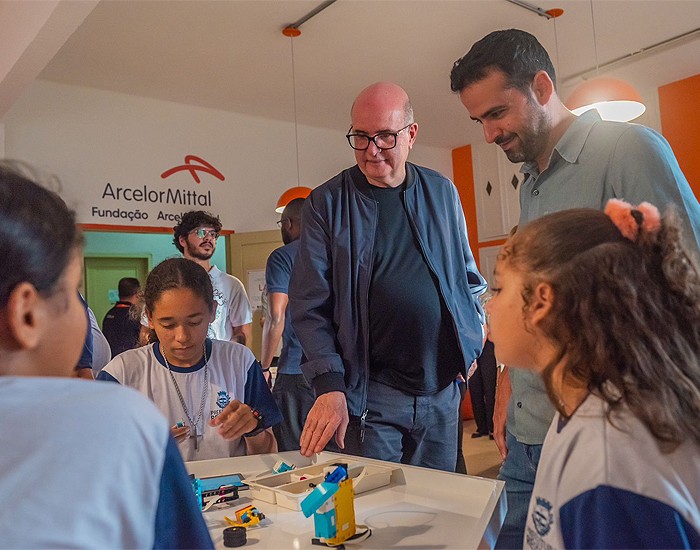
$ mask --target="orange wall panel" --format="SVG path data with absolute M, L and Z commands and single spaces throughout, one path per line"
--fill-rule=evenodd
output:
M 697 130 L 700 124 L 700 74 L 663 86 L 658 89 L 662 133 L 669 142 L 687 179 L 696 196 L 700 199 L 700 137 Z
M 476 202 L 474 188 L 473 171 L 471 147 L 469 144 L 452 150 L 452 157 L 454 181 L 458 191 L 464 212 L 467 225 L 470 247 L 474 254 L 478 265 L 479 260 L 478 251 L 478 233 L 476 209 Z

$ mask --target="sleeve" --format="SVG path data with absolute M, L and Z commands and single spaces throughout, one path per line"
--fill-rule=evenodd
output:
M 175 548 L 204 549 L 215 548 L 210 536 L 199 505 L 196 501 L 192 481 L 186 470 L 179 451 L 172 437 L 168 437 L 160 483 L 159 499 L 155 518 L 154 535 L 154 548 L 158 549 Z
M 124 364 L 123 360 L 124 358 L 123 354 L 119 354 L 102 368 L 95 378 L 96 380 L 114 382 L 128 386 L 128 384 L 124 377 Z
M 291 265 L 285 261 L 284 256 L 281 250 L 277 248 L 269 257 L 266 266 L 266 286 L 268 294 L 275 292 L 289 294 L 289 283 L 291 275 Z
M 87 329 L 82 352 L 77 365 L 76 366 L 77 369 L 88 368 L 92 369 L 93 357 L 93 345 L 94 345 L 91 325 L 91 321 L 89 313 L 89 309 L 83 297 L 79 294 L 80 300 L 84 307 L 87 321 Z
M 633 204 L 648 201 L 663 211 L 667 205 L 673 205 L 684 228 L 684 240 L 691 250 L 696 251 L 700 250 L 700 205 L 681 169 L 668 142 L 659 134 L 651 129 L 638 125 L 629 125 L 628 129 L 622 134 L 616 143 L 610 168 L 610 176 L 615 196 Z
M 560 525 L 565 548 L 700 548 L 700 534 L 674 508 L 658 500 L 622 489 L 602 485 L 577 496 L 562 506 L 560 510 Z
M 114 382 L 119 384 L 120 382 L 113 376 L 110 373 L 106 372 L 103 368 L 98 374 L 95 379 L 99 381 L 103 381 Z
M 231 293 L 229 300 L 229 321 L 232 326 L 241 326 L 252 322 L 253 317 L 250 303 L 244 286 L 241 281 L 234 277 Z
M 470 290 L 481 324 L 484 325 L 486 320 L 484 312 L 478 297 L 486 291 L 487 287 L 487 282 L 479 271 L 469 243 L 467 226 L 462 205 L 455 186 L 451 183 L 451 188 L 454 198 L 455 210 L 455 214 L 459 231 L 460 239 L 467 271 L 467 278 Z
M 264 377 L 260 363 L 255 359 L 248 369 L 244 392 L 244 403 L 255 409 L 262 415 L 263 421 L 256 431 L 247 435 L 252 435 L 272 426 L 279 424 L 283 420 L 282 415 L 272 395 L 267 382 Z
M 307 360 L 302 366 L 303 373 L 314 389 L 317 395 L 334 391 L 345 392 L 344 374 L 345 370 L 342 359 L 337 348 L 337 339 L 333 319 L 332 267 L 330 233 L 325 222 L 314 205 L 314 193 L 304 203 L 299 250 L 292 271 L 289 290 L 289 306 L 294 331 L 300 342 Z
M 93 311 L 88 306 L 88 313 L 90 321 L 90 328 L 93 340 L 93 350 L 91 367 L 95 376 L 99 373 L 102 369 L 112 358 L 112 352 L 108 341 L 100 329 Z

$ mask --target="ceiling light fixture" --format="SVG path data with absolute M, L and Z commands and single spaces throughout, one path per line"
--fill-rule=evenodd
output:
M 294 119 L 296 158 L 297 185 L 286 190 L 278 199 L 275 210 L 278 213 L 282 213 L 287 204 L 293 200 L 299 198 L 306 198 L 312 192 L 311 188 L 301 185 L 300 180 L 298 122 L 296 92 L 295 60 L 294 51 L 294 39 L 302 34 L 298 27 L 338 0 L 326 0 L 313 10 L 297 21 L 287 26 L 282 30 L 282 34 L 290 38 L 292 84 Z
M 291 52 L 292 89 L 293 95 L 294 124 L 295 136 L 296 160 L 297 185 L 286 190 L 278 199 L 275 210 L 278 213 L 282 213 L 288 203 L 297 198 L 307 198 L 311 191 L 310 187 L 301 186 L 300 179 L 299 144 L 296 93 L 295 65 L 294 50 L 294 38 L 301 36 L 301 31 L 291 25 L 283 29 L 282 33 L 290 38 Z
M 591 109 L 596 109 L 604 120 L 617 121 L 630 121 L 644 113 L 646 109 L 641 96 L 632 85 L 619 79 L 598 77 L 599 66 L 593 5 L 593 0 L 590 1 L 593 42 L 595 55 L 596 77 L 578 86 L 572 93 L 567 102 L 567 106 L 574 114 L 579 115 Z

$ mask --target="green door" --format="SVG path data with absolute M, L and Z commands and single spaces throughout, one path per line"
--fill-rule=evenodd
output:
M 118 299 L 118 283 L 121 278 L 128 277 L 136 277 L 144 285 L 149 269 L 149 257 L 93 257 L 87 256 L 84 260 L 85 286 L 85 296 L 88 304 L 94 313 L 100 326 L 106 313 Z

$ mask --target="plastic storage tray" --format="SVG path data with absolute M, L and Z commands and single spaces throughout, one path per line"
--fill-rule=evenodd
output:
M 323 481 L 325 476 L 324 468 L 340 463 L 347 464 L 349 476 L 353 481 L 354 494 L 359 494 L 380 487 L 389 485 L 394 467 L 374 464 L 351 459 L 327 462 L 279 473 L 246 480 L 254 498 L 293 510 L 301 510 L 300 503 L 312 490 L 311 484 L 317 485 Z

